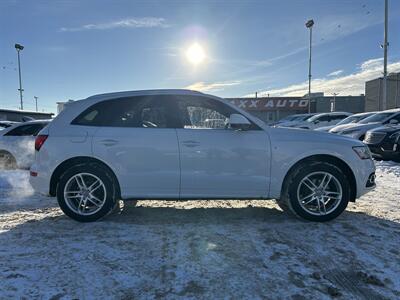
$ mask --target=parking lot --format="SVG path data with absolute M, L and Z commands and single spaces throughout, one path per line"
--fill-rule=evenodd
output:
M 377 162 L 377 189 L 361 198 L 356 204 L 350 204 L 346 212 L 336 220 L 324 224 L 301 221 L 283 213 L 273 201 L 138 201 L 138 208 L 128 203 L 120 211 L 97 223 L 83 224 L 75 222 L 62 214 L 54 198 L 46 198 L 34 194 L 28 182 L 28 173 L 24 171 L 2 171 L 0 175 L 0 298 L 21 298 L 67 299 L 104 298 L 126 299 L 141 298 L 268 298 L 317 299 L 344 298 L 394 299 L 400 296 L 400 166 L 390 162 Z

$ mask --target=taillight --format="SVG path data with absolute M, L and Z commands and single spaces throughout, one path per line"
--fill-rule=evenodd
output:
M 44 143 L 48 137 L 48 135 L 38 135 L 35 140 L 35 150 L 38 151 L 39 151 Z

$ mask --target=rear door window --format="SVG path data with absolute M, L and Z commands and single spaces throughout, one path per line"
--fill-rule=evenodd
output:
M 123 99 L 118 99 L 103 101 L 95 104 L 87 109 L 76 118 L 70 123 L 74 125 L 95 126 L 105 126 L 128 127 L 133 127 L 135 124 L 135 106 L 137 105 L 138 99 L 132 98 L 127 98 Z
M 134 97 L 115 99 L 103 101 L 95 104 L 86 110 L 70 123 L 76 125 L 94 126 L 117 127 L 153 128 L 173 128 L 172 122 L 170 119 L 171 114 L 169 112 L 168 98 L 164 96 L 143 96 L 139 97 Z

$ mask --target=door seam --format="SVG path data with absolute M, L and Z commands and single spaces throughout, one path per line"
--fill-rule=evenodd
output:
M 174 128 L 175 132 L 177 141 L 178 151 L 179 169 L 179 191 L 178 196 L 180 200 L 181 198 L 181 194 L 182 176 L 181 159 L 181 154 L 180 143 L 176 127 L 175 130 Z

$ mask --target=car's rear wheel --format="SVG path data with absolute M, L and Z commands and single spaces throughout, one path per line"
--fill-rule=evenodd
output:
M 9 153 L 7 152 L 0 152 L 0 169 L 10 170 L 12 169 L 16 169 L 17 167 L 16 159 Z
M 349 182 L 344 172 L 336 166 L 330 163 L 321 161 L 321 162 L 310 161 L 299 165 L 290 173 L 284 184 L 284 187 L 280 201 L 282 210 L 288 210 L 297 216 L 312 221 L 322 222 L 331 220 L 337 217 L 346 209 L 351 193 Z
M 84 164 L 69 168 L 61 177 L 57 189 L 57 199 L 60 207 L 65 214 L 77 221 L 84 222 L 90 222 L 95 221 L 105 216 L 111 212 L 115 206 L 116 202 L 116 185 L 110 173 L 104 168 L 97 164 L 92 164 L 88 165 Z

